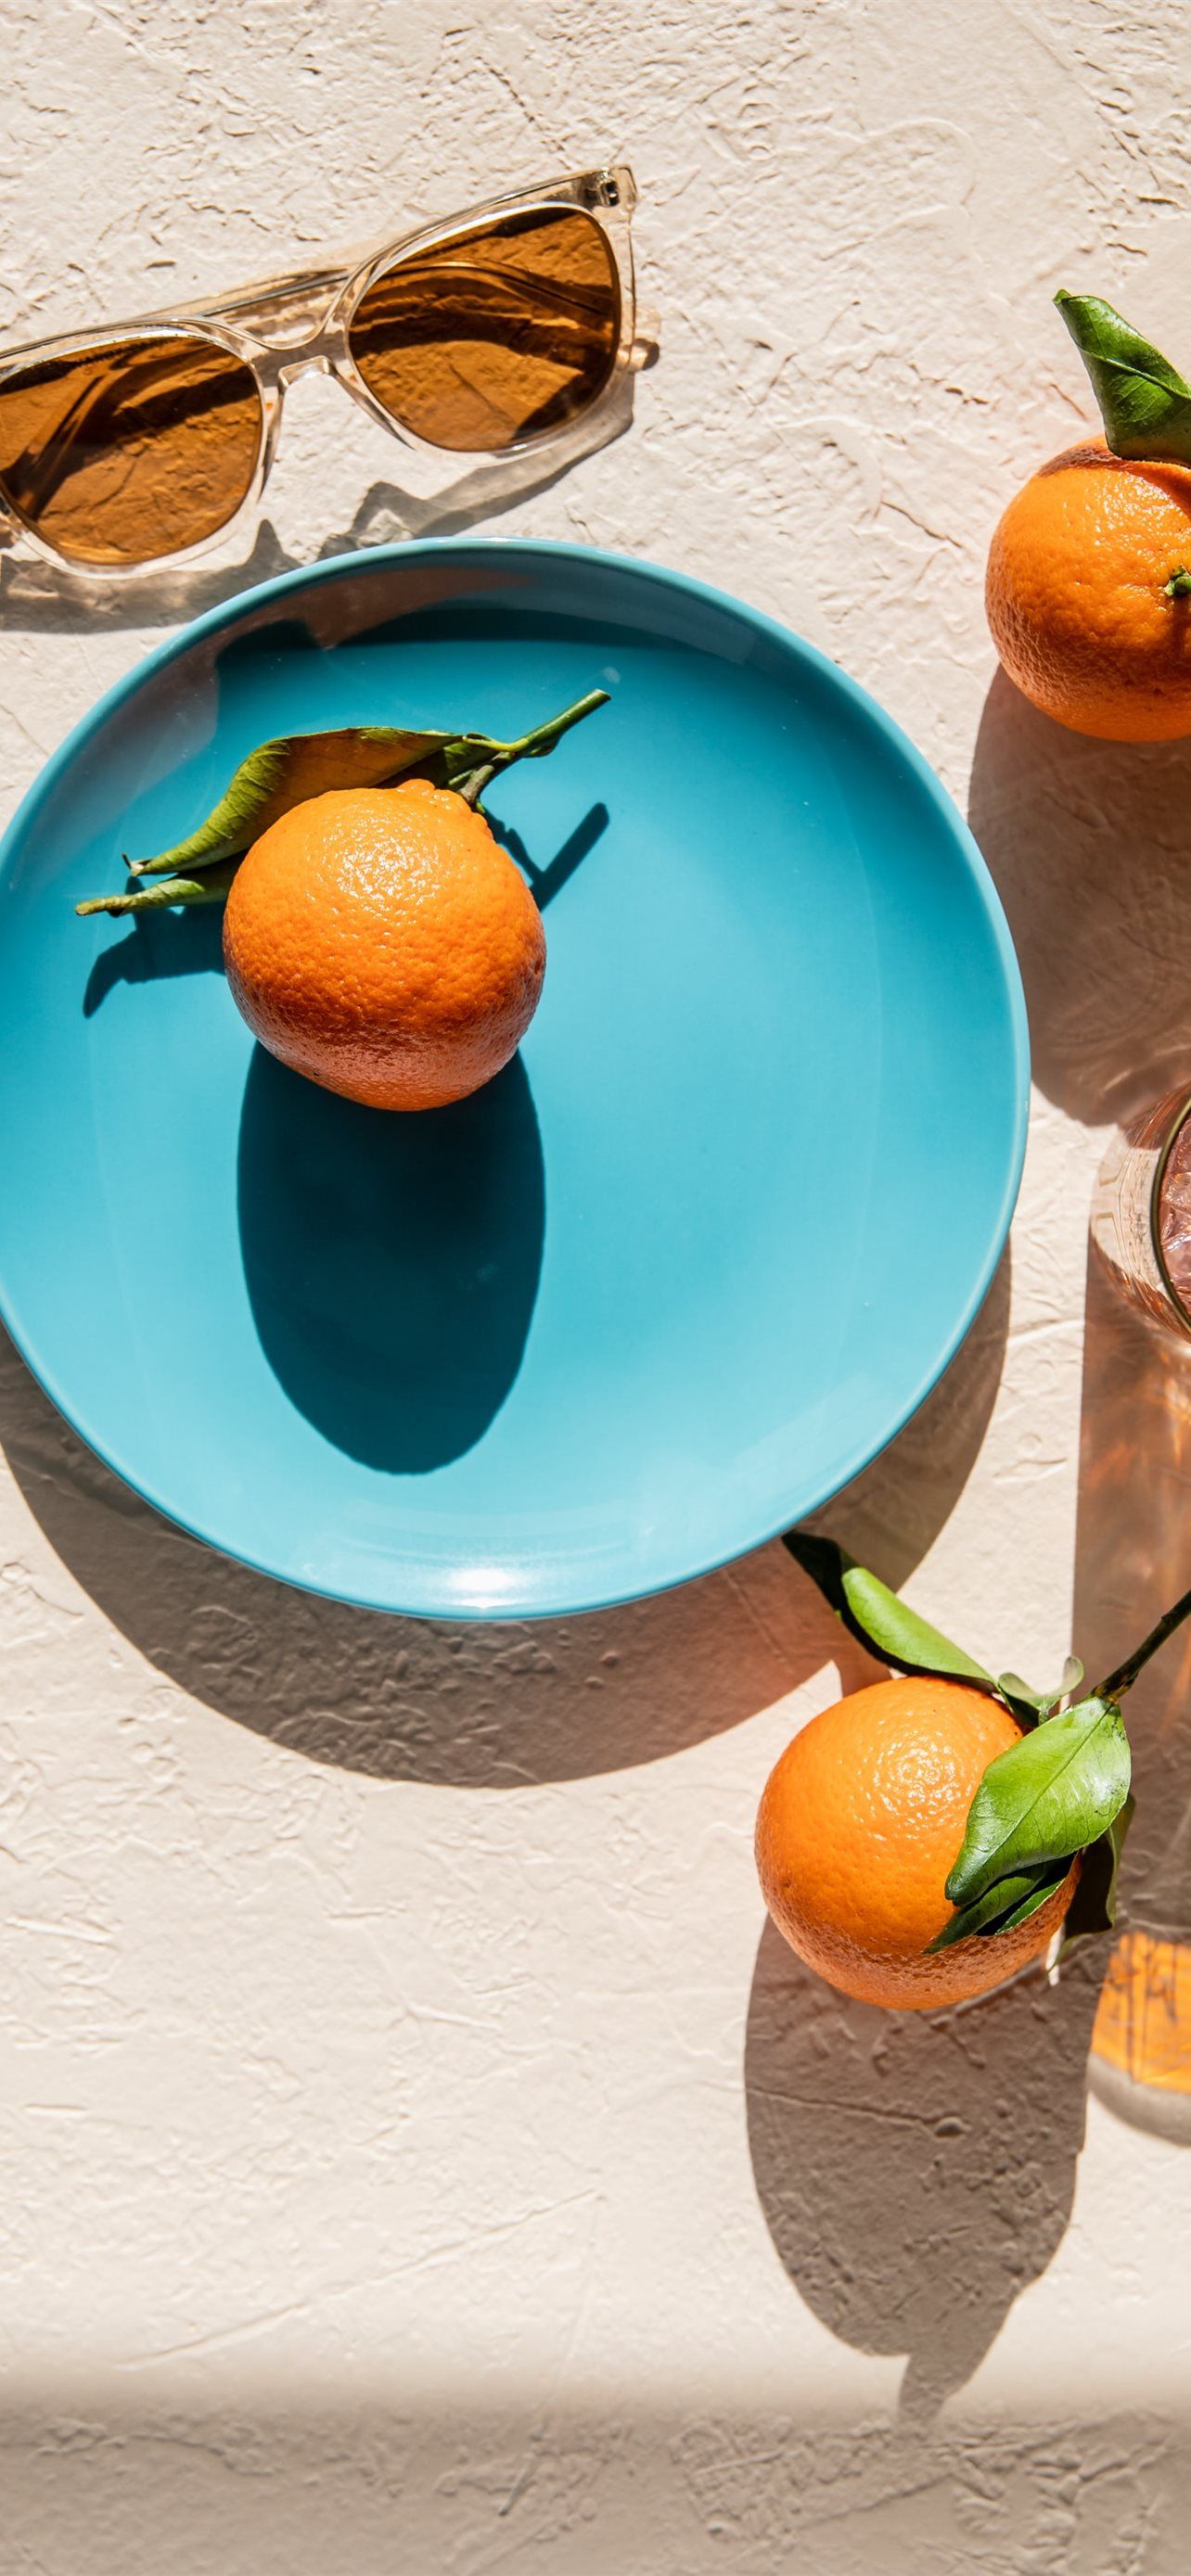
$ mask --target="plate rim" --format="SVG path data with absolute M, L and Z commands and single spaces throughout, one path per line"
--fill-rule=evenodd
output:
M 588 566 L 593 562 L 733 617 L 787 651 L 835 689 L 879 735 L 928 796 L 972 878 L 992 931 L 1008 1008 L 1013 1080 L 1013 1131 L 1001 1196 L 972 1289 L 944 1346 L 876 1443 L 862 1442 L 849 1457 L 845 1472 L 799 1509 L 799 1520 L 817 1512 L 886 1451 L 913 1419 L 952 1363 L 981 1312 L 1003 1254 L 1019 1196 L 1027 1143 L 1031 1090 L 1029 1025 L 1020 966 L 995 880 L 966 820 L 918 745 L 859 680 L 796 630 L 739 596 L 648 557 L 575 541 L 525 536 L 459 534 L 358 548 L 293 567 L 222 599 L 163 639 L 102 692 L 47 759 L 19 801 L 0 841 L 0 889 L 43 804 L 94 733 L 139 689 L 197 643 L 276 598 L 363 571 L 397 570 L 420 561 L 492 556 Z M 646 1584 L 599 1586 L 589 1594 L 512 1603 L 506 1610 L 448 1595 L 408 1604 L 279 1568 L 247 1550 L 233 1549 L 172 1506 L 85 1426 L 83 1413 L 60 1393 L 55 1372 L 37 1357 L 35 1336 L 13 1312 L 0 1247 L 0 1318 L 23 1362 L 68 1426 L 101 1463 L 165 1521 L 227 1561 L 292 1589 L 370 1612 L 461 1625 L 506 1626 L 595 1614 L 681 1589 L 772 1543 L 793 1523 L 788 1513 L 763 1520 L 706 1560 L 656 1572 Z M 394 1552 L 393 1565 L 410 1562 Z

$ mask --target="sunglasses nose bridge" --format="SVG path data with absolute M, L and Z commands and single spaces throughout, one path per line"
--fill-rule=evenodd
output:
M 329 375 L 332 371 L 332 356 L 330 351 L 320 345 L 300 349 L 276 368 L 275 380 L 279 391 L 282 395 L 302 376 L 314 373 Z

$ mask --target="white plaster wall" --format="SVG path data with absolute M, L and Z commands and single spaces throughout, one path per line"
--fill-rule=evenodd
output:
M 837 1691 L 839 1637 L 775 1550 L 668 1601 L 546 1629 L 461 1634 L 384 1622 L 284 1595 L 173 1534 L 83 1453 L 9 1354 L 0 1370 L 0 2030 L 0 2570 L 3 2576 L 352 2576 L 546 2569 L 561 2576 L 997 2571 L 997 2576 L 1179 2576 L 1187 2567 L 1191 2163 L 1093 2105 L 1081 2154 L 1090 1985 L 1015 1994 L 932 2028 L 847 2012 L 762 1941 L 749 1838 L 757 1789 L 794 1723 Z M 664 312 L 664 351 L 625 438 L 479 523 L 635 549 L 734 589 L 802 629 L 878 693 L 971 808 L 1018 931 L 1035 1022 L 1039 1088 L 1013 1257 L 948 1385 L 833 1517 L 942 1624 L 1045 1673 L 1067 1649 L 1075 1578 L 1086 1196 L 1115 1082 L 1182 1014 L 1186 765 L 1179 750 L 1132 764 L 1071 744 L 995 687 L 980 595 L 986 537 L 1014 482 L 1087 416 L 1076 360 L 1047 300 L 1060 281 L 1105 291 L 1191 363 L 1187 16 L 1179 0 L 410 0 L 10 0 L 0 101 L 0 329 L 15 339 L 252 275 L 298 250 L 623 150 L 638 170 L 643 293 Z M 294 394 L 253 557 L 102 592 L 10 557 L 0 567 L 0 793 L 6 813 L 93 696 L 183 616 L 288 561 L 442 519 L 460 504 L 402 492 L 402 454 L 325 384 Z

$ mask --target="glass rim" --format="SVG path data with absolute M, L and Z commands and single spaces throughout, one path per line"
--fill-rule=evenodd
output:
M 1162 1285 L 1184 1330 L 1191 1336 L 1191 1308 L 1175 1285 L 1163 1248 L 1161 1234 L 1162 1192 L 1168 1167 L 1176 1144 L 1191 1113 L 1191 1085 L 1178 1096 L 1178 1104 L 1170 1121 L 1156 1160 L 1149 1198 L 1149 1229 L 1151 1248 Z

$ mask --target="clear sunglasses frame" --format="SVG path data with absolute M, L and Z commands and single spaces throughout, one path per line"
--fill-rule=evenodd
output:
M 359 302 L 378 278 L 407 258 L 510 215 L 554 208 L 583 211 L 605 236 L 618 281 L 620 325 L 616 351 L 607 379 L 593 399 L 567 421 L 488 451 L 466 451 L 469 468 L 492 466 L 577 439 L 614 406 L 628 375 L 650 364 L 656 354 L 656 318 L 638 312 L 630 231 L 638 191 L 630 168 L 609 165 L 497 197 L 400 234 L 251 283 L 216 298 L 203 298 L 111 324 L 29 343 L 0 354 L 0 387 L 31 364 L 139 338 L 175 339 L 180 331 L 229 352 L 250 367 L 260 395 L 260 432 L 255 469 L 244 498 L 221 525 L 194 545 L 127 563 L 97 563 L 51 544 L 0 493 L 0 542 L 21 539 L 43 559 L 102 580 L 128 578 L 209 555 L 256 513 L 276 454 L 285 394 L 297 377 L 314 371 L 334 377 L 360 407 L 405 446 L 432 457 L 463 453 L 437 446 L 396 421 L 367 387 L 351 355 L 350 328 Z

